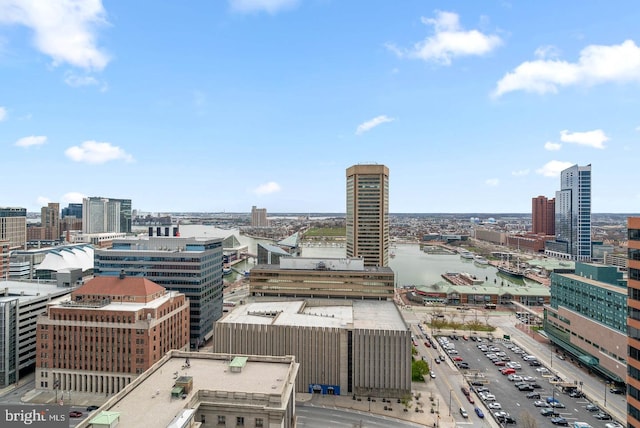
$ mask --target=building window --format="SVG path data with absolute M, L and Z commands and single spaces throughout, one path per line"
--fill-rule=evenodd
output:
M 225 425 L 226 423 L 226 417 L 222 415 L 218 415 L 218 425 Z
M 256 418 L 255 421 L 255 427 L 258 428 L 263 428 L 264 425 L 263 420 L 262 418 Z
M 236 426 L 244 426 L 244 417 L 242 416 L 238 416 L 236 419 Z

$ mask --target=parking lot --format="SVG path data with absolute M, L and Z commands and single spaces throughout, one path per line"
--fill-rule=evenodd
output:
M 575 421 L 586 422 L 595 428 L 623 427 L 611 419 L 609 415 L 591 403 L 587 397 L 582 396 L 580 382 L 570 383 L 556 376 L 550 369 L 539 362 L 538 358 L 510 341 L 494 340 L 472 336 L 451 335 L 438 337 L 436 346 L 440 353 L 440 360 L 450 360 L 464 376 L 465 382 L 462 393 L 469 398 L 463 409 L 470 421 L 491 417 L 502 425 L 523 424 L 528 420 L 535 420 L 538 426 L 572 426 Z

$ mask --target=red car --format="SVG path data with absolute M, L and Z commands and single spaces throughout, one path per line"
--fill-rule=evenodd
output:
M 453 361 L 463 361 L 463 358 L 459 356 L 455 356 L 454 358 L 453 356 Z
M 83 416 L 83 413 L 79 411 L 72 411 L 69 413 L 69 417 L 72 418 L 79 418 Z
M 426 341 L 425 340 L 424 345 L 427 347 L 431 347 L 431 346 L 430 342 Z
M 499 366 L 504 366 L 506 365 L 505 361 L 501 361 L 499 360 L 494 362 L 494 365 Z
M 468 395 L 467 398 L 469 402 L 469 403 L 474 404 L 475 402 L 472 396 L 470 395 Z

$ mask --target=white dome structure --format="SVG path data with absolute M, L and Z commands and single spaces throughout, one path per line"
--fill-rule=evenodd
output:
M 66 269 L 82 269 L 82 273 L 92 270 L 94 266 L 94 252 L 93 247 L 85 244 L 80 246 L 66 247 L 52 250 L 48 252 L 44 259 L 36 268 L 37 271 L 50 271 L 57 272 Z

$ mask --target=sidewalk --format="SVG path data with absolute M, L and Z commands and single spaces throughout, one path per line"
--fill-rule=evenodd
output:
M 382 401 L 384 398 L 374 397 L 369 402 L 366 397 L 357 396 L 355 401 L 352 396 L 338 396 L 303 393 L 296 393 L 296 399 L 298 403 L 319 407 L 340 408 L 368 413 L 408 421 L 426 427 L 432 427 L 437 426 L 441 428 L 455 428 L 456 424 L 453 416 L 449 416 L 448 403 L 439 393 L 434 383 L 428 382 L 423 383 L 416 382 L 412 384 L 412 392 L 414 397 L 405 412 L 405 406 L 396 399 Z M 430 413 L 432 407 L 435 413 Z M 438 420 L 438 406 L 440 418 Z
M 57 402 L 61 404 L 80 407 L 85 407 L 91 405 L 95 405 L 100 406 L 112 396 L 107 396 L 96 394 L 84 393 L 72 391 L 54 391 L 34 389 L 22 396 L 22 401 L 26 403 L 45 404 L 51 404 Z

